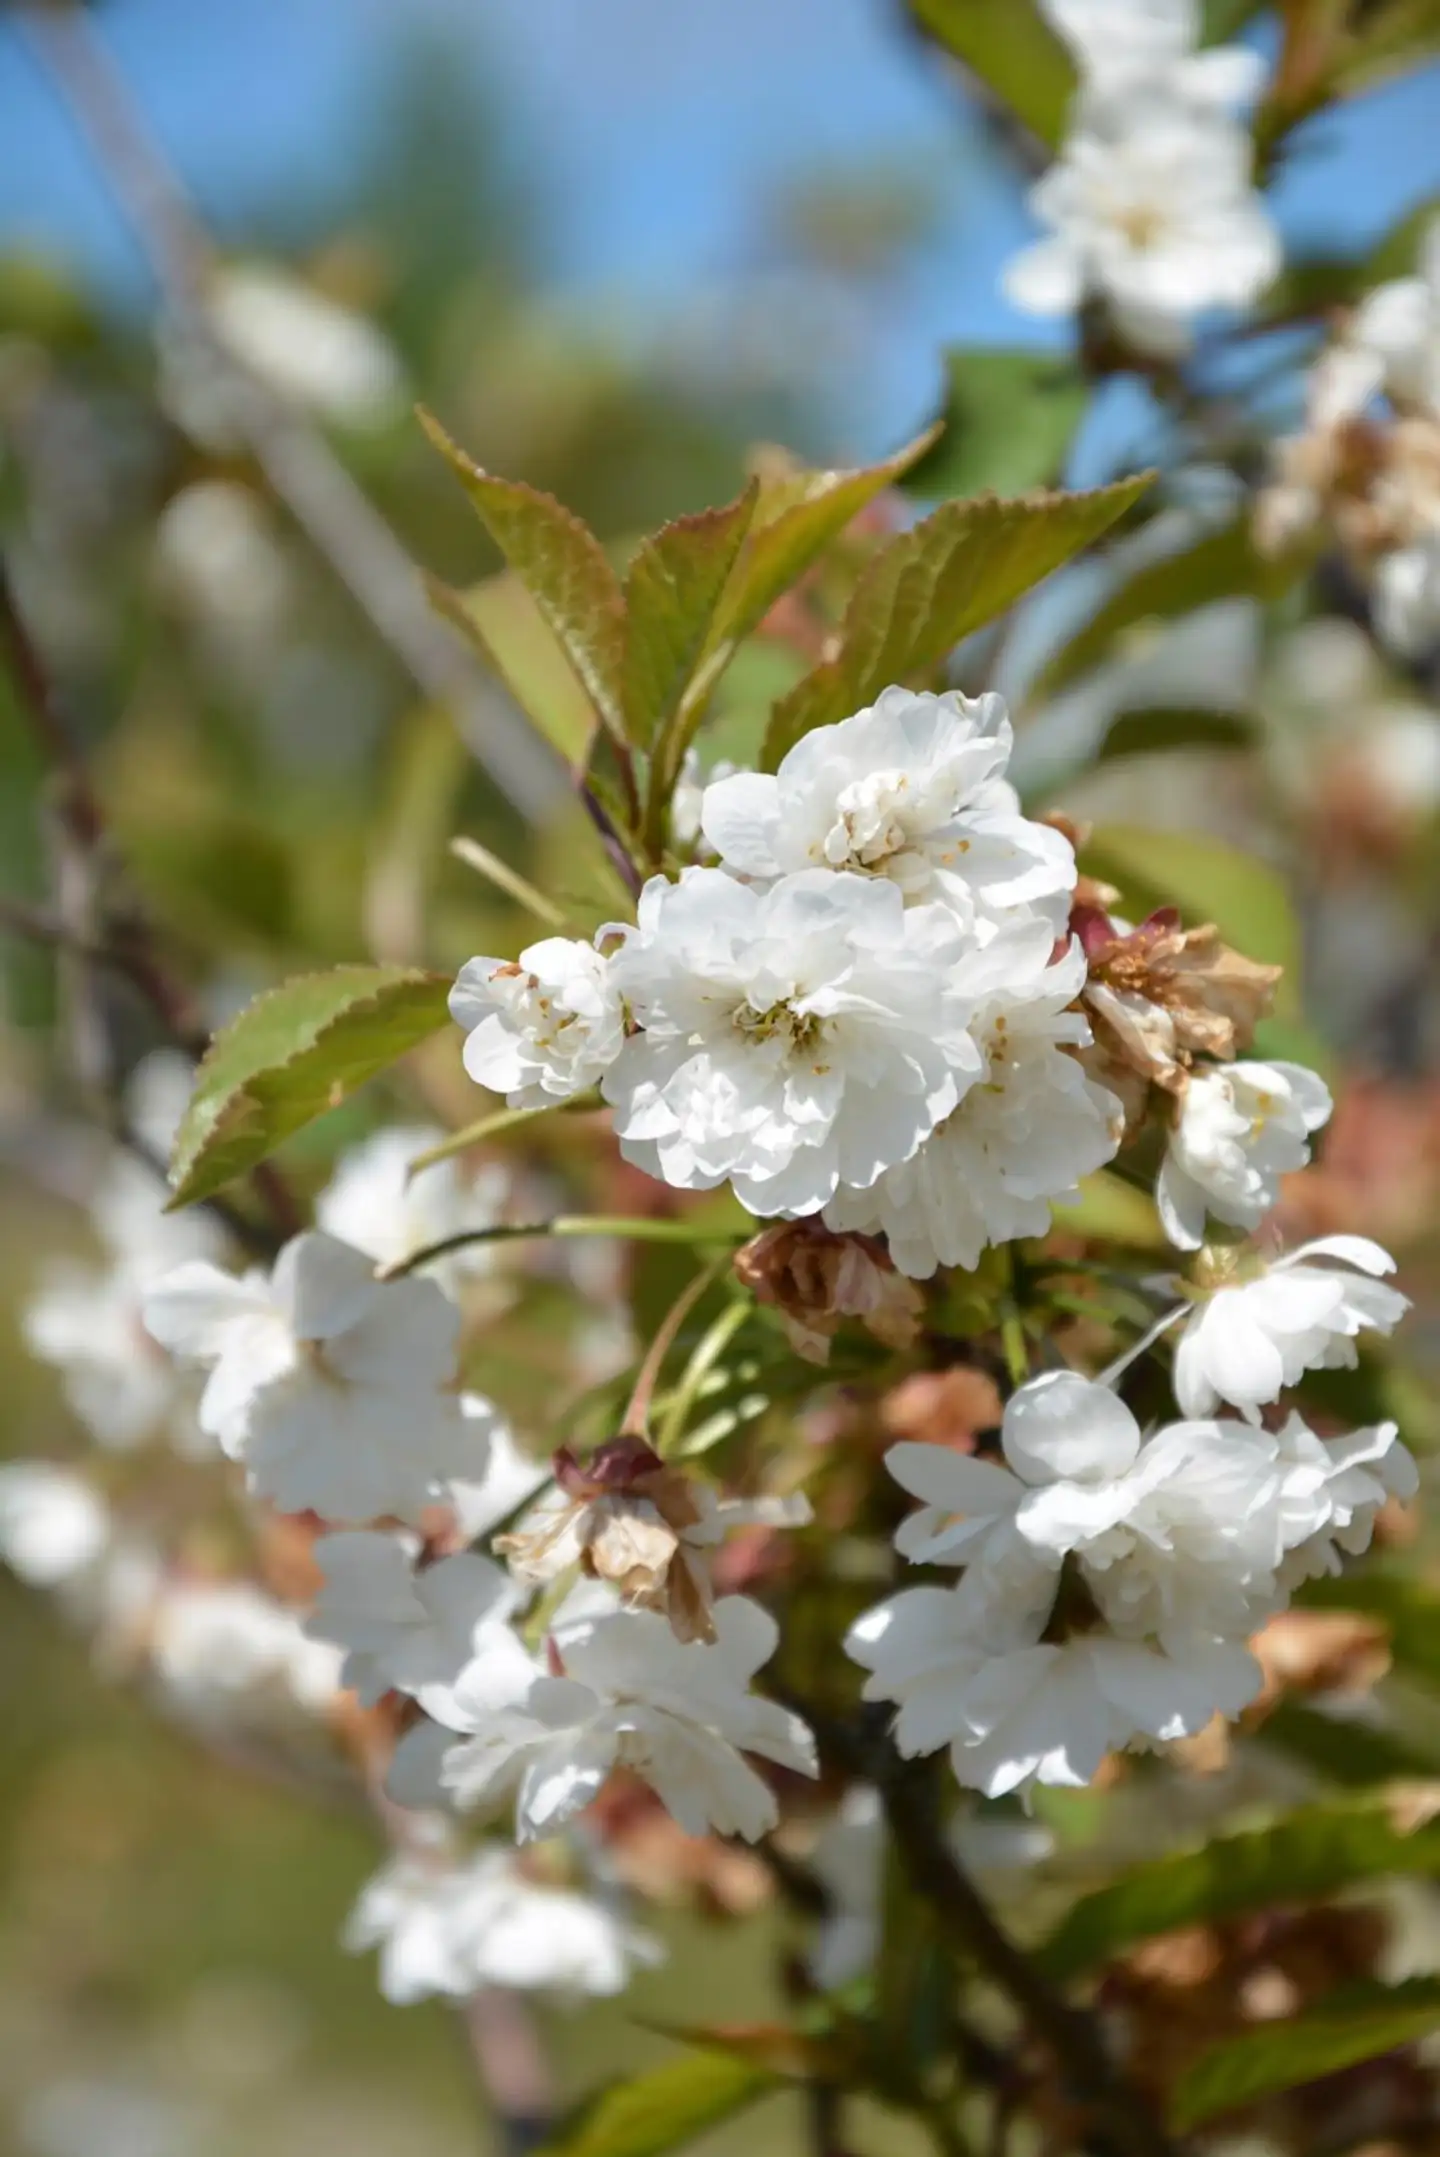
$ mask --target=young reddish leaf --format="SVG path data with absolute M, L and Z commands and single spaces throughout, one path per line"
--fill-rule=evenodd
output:
M 420 414 L 428 436 L 452 466 L 508 564 L 529 591 L 606 726 L 621 734 L 624 727 L 622 684 L 625 608 L 620 584 L 600 544 L 584 524 L 552 497 L 523 483 L 499 479 L 473 462 L 428 414 Z
M 940 427 L 930 428 L 891 457 L 864 469 L 799 472 L 762 491 L 759 508 L 717 613 L 716 633 L 736 642 L 756 627 L 769 609 L 874 498 L 901 479 L 939 441 Z
M 170 1169 L 173 1208 L 205 1198 L 267 1157 L 286 1137 L 346 1099 L 358 1087 L 448 1023 L 449 978 L 413 969 L 356 965 L 294 978 L 255 999 L 213 1040 L 197 1074 L 196 1085 L 175 1140 Z
M 734 503 L 674 521 L 640 543 L 624 584 L 627 615 L 622 682 L 626 726 L 631 740 L 645 748 L 658 740 L 679 707 L 710 636 L 718 604 L 755 511 L 759 488 L 754 480 Z
M 1137 500 L 1153 476 L 1147 473 L 1088 493 L 1038 492 L 1007 501 L 990 496 L 948 503 L 880 550 L 862 572 L 839 630 L 839 651 L 806 676 L 774 709 L 763 752 L 765 767 L 772 770 L 800 737 L 816 725 L 830 723 L 869 703 L 886 686 L 932 670 L 962 638 L 989 621 L 1099 536 Z

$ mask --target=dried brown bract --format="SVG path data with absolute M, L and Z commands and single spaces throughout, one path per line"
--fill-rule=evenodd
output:
M 707 1546 L 718 1540 L 715 1499 L 708 1489 L 664 1462 L 642 1438 L 621 1437 L 602 1445 L 583 1462 L 566 1447 L 554 1455 L 556 1498 L 541 1505 L 513 1532 L 495 1539 L 494 1548 L 505 1555 L 518 1578 L 546 1582 L 577 1562 L 585 1575 L 610 1582 L 630 1606 L 663 1612 L 680 1640 L 714 1640 Z
M 742 1247 L 733 1259 L 736 1276 L 763 1302 L 779 1310 L 792 1348 L 808 1361 L 824 1365 L 829 1356 L 831 1340 L 844 1319 L 855 1319 L 886 1346 L 901 1350 L 913 1344 L 921 1327 L 924 1305 L 918 1285 L 897 1272 L 882 1243 L 865 1235 L 833 1232 L 814 1220 L 776 1223 Z
M 1079 935 L 1090 966 L 1083 999 L 1095 1040 L 1084 1059 L 1091 1075 L 1121 1098 L 1128 1127 L 1142 1119 L 1152 1083 L 1171 1093 L 1182 1093 L 1195 1056 L 1229 1061 L 1250 1046 L 1257 1023 L 1269 1009 L 1282 968 L 1250 960 L 1223 942 L 1213 923 L 1185 929 L 1173 909 L 1156 912 L 1134 930 L 1123 930 L 1100 909 L 1077 905 L 1072 914 L 1072 929 Z

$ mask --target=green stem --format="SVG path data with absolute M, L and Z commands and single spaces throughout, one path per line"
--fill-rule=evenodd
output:
M 734 1300 L 719 1314 L 698 1342 L 674 1391 L 667 1402 L 655 1442 L 655 1451 L 667 1458 L 679 1446 L 690 1414 L 706 1377 L 750 1313 L 753 1304 L 747 1298 Z
M 478 1144 L 550 1114 L 560 1112 L 587 1112 L 604 1106 L 597 1091 L 591 1089 L 567 1099 L 532 1106 L 503 1109 L 453 1133 L 409 1162 L 408 1173 L 411 1178 L 427 1168 L 461 1153 Z
M 721 1252 L 689 1281 L 673 1303 L 645 1355 L 620 1426 L 620 1436 L 648 1440 L 651 1403 L 665 1358 L 673 1344 L 685 1319 L 729 1264 L 729 1249 Z
M 680 1220 L 645 1217 L 605 1216 L 559 1216 L 544 1224 L 498 1225 L 459 1232 L 422 1247 L 377 1269 L 377 1278 L 388 1281 L 401 1278 L 457 1250 L 474 1245 L 542 1238 L 570 1239 L 594 1236 L 688 1246 L 694 1249 L 723 1244 L 725 1255 L 744 1238 L 733 1231 L 702 1230 Z
M 461 835 L 451 839 L 449 849 L 452 854 L 526 909 L 547 926 L 558 931 L 570 931 L 573 927 L 561 910 L 545 897 L 521 874 L 473 838 Z

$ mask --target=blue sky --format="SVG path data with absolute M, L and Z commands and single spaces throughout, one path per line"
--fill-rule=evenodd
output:
M 544 207 L 551 241 L 545 274 L 557 299 L 615 316 L 626 309 L 659 328 L 695 295 L 724 296 L 763 247 L 765 213 L 779 183 L 815 169 L 911 168 L 933 183 L 942 207 L 931 241 L 872 321 L 852 399 L 861 448 L 893 437 L 925 407 L 941 342 L 1035 340 L 1036 327 L 1011 315 L 996 292 L 997 269 L 1027 231 L 1017 194 L 980 149 L 954 85 L 903 29 L 899 0 L 247 0 L 239 7 L 180 0 L 111 0 L 97 20 L 159 136 L 205 209 L 228 231 L 243 230 L 247 208 L 323 185 L 353 153 L 375 79 L 400 29 L 423 20 L 445 26 L 499 85 L 524 174 Z M 1314 246 L 1359 248 L 1415 202 L 1440 191 L 1440 77 L 1400 82 L 1358 103 L 1299 159 L 1278 192 L 1286 231 Z M 122 294 L 139 290 L 139 267 L 116 214 L 48 90 L 0 13 L 0 237 L 52 250 Z M 873 294 L 850 295 L 874 316 Z

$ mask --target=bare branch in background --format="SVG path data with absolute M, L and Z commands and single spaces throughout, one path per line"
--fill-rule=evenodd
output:
M 232 392 L 236 421 L 271 488 L 425 696 L 450 708 L 471 752 L 513 806 L 533 822 L 554 811 L 569 792 L 564 772 L 554 755 L 477 669 L 463 645 L 432 612 L 413 563 L 398 539 L 319 434 L 281 397 L 239 363 L 214 330 L 209 300 L 219 261 L 211 239 L 155 141 L 122 78 L 80 7 L 63 4 L 21 6 L 14 12 L 34 52 L 88 142 L 103 174 L 140 240 L 169 313 L 197 341 Z

